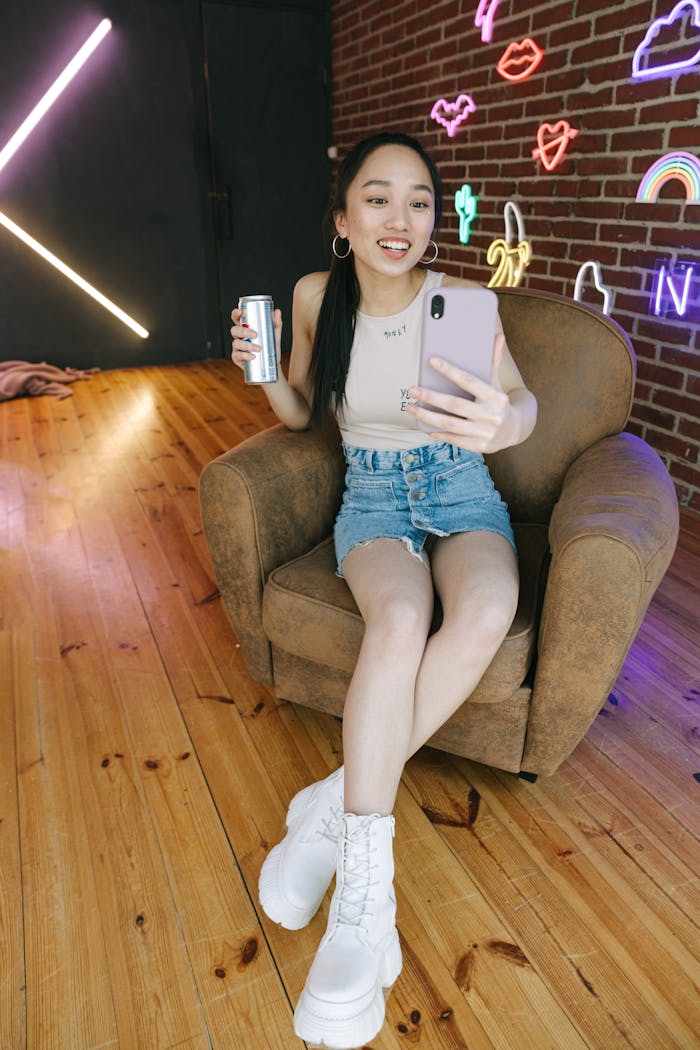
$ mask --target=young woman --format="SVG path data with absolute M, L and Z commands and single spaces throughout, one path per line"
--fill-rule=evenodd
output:
M 295 1012 L 295 1032 L 310 1043 L 335 1048 L 355 1048 L 371 1040 L 384 1023 L 384 995 L 401 971 L 401 954 L 395 924 L 392 846 L 395 797 L 404 764 L 471 694 L 508 631 L 517 605 L 518 573 L 514 541 L 506 507 L 494 487 L 481 455 L 525 441 L 536 423 L 536 400 L 526 388 L 500 331 L 495 340 L 493 376 L 489 384 L 437 358 L 430 362 L 475 399 L 447 396 L 417 386 L 423 296 L 439 286 L 474 285 L 418 266 L 428 250 L 434 261 L 438 246 L 430 239 L 441 215 L 441 186 L 437 170 L 418 142 L 404 135 L 386 133 L 361 141 L 341 163 L 332 211 L 333 257 L 330 273 L 311 273 L 297 282 L 293 303 L 293 345 L 288 378 L 263 386 L 279 420 L 295 431 L 321 424 L 330 409 L 340 425 L 347 465 L 346 488 L 334 530 L 339 574 L 346 579 L 365 622 L 363 643 L 345 703 L 343 722 L 344 767 L 296 795 L 288 809 L 286 837 L 268 854 L 260 875 L 260 900 L 267 915 L 290 930 L 305 926 L 316 912 L 335 871 L 336 883 L 327 926 Z M 240 326 L 240 310 L 232 311 L 233 361 L 241 367 L 259 351 L 253 332 Z M 444 610 L 441 627 L 428 638 L 436 592 Z M 448 418 L 414 404 L 415 400 L 450 413 Z M 283 319 L 276 310 L 278 342 Z

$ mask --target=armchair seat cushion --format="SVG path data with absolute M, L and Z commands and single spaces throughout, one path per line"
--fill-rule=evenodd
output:
M 273 647 L 307 660 L 346 673 L 353 672 L 363 636 L 364 624 L 347 584 L 336 576 L 333 542 L 330 536 L 309 552 L 281 566 L 271 573 L 263 592 L 263 628 Z M 536 649 L 540 607 L 548 565 L 548 545 L 547 526 L 534 524 L 514 525 L 521 579 L 518 609 L 509 633 L 471 698 L 470 702 L 499 703 L 509 700 L 524 682 L 532 663 Z

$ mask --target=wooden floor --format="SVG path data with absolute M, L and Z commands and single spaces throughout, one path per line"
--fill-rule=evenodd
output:
M 291 793 L 339 764 L 340 726 L 328 717 L 284 704 L 249 678 L 222 608 L 200 525 L 197 490 L 198 473 L 208 460 L 274 420 L 257 390 L 244 387 L 239 372 L 224 361 L 108 372 L 75 384 L 72 399 L 24 399 L 0 404 L 0 1043 L 3 1050 L 195 1048 L 225 1050 L 294 1050 L 292 1011 L 325 924 L 328 903 L 306 930 L 292 934 L 269 923 L 257 904 L 256 879 L 267 849 L 277 840 Z M 700 521 L 684 515 L 681 543 L 613 693 L 585 740 L 556 775 L 530 785 L 510 775 L 424 749 L 407 766 L 397 804 L 396 878 L 404 967 L 373 1050 L 525 1050 L 700 1048 L 699 949 L 700 658 L 698 652 Z

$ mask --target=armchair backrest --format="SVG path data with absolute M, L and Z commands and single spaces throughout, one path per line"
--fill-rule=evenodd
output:
M 601 312 L 573 300 L 550 293 L 525 289 L 499 289 L 499 310 L 510 351 L 529 389 L 536 395 L 539 408 L 536 429 L 526 442 L 488 457 L 489 468 L 499 491 L 508 503 L 513 521 L 548 523 L 569 466 L 585 450 L 603 438 L 620 432 L 627 422 L 634 393 L 636 362 L 631 343 L 621 327 Z

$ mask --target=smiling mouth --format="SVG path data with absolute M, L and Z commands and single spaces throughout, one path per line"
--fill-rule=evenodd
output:
M 411 246 L 410 242 L 406 241 L 392 239 L 378 240 L 378 244 L 382 249 L 394 252 L 398 254 L 407 252 Z

